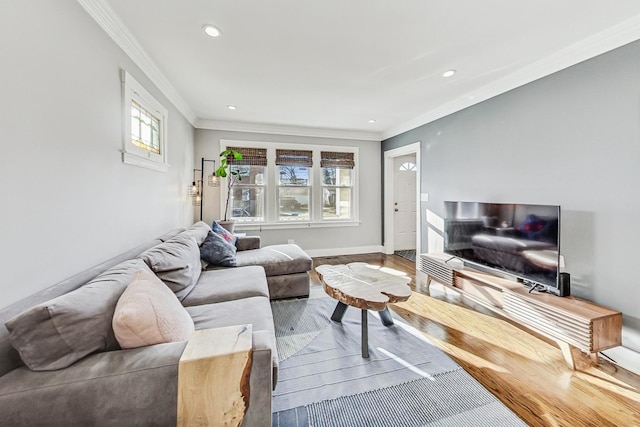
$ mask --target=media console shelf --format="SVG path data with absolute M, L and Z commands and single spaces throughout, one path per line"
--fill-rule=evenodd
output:
M 588 354 L 594 363 L 598 364 L 598 352 L 621 344 L 622 313 L 575 297 L 559 297 L 544 293 L 531 293 L 520 283 L 467 267 L 455 268 L 445 261 L 452 257 L 443 253 L 420 254 L 420 270 L 427 275 L 427 288 L 431 280 L 435 280 L 445 286 L 453 289 L 485 307 L 523 326 L 555 341 L 561 349 L 569 369 L 575 369 L 575 351 L 581 351 Z

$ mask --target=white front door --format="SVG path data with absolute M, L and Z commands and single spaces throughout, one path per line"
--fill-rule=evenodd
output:
M 414 154 L 394 158 L 394 250 L 416 250 L 416 158 Z

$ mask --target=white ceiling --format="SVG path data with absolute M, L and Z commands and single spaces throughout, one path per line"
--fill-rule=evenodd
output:
M 527 1 L 499 0 L 400 0 L 255 0 L 77 0 L 121 43 L 135 46 L 140 65 L 195 126 L 206 128 L 289 131 L 303 135 L 307 128 L 323 133 L 380 140 L 397 134 L 629 42 L 640 38 L 640 0 L 549 0 Z M 222 37 L 210 38 L 201 31 L 204 24 L 213 24 L 222 30 Z M 450 68 L 458 71 L 452 78 L 442 78 L 442 73 Z M 234 112 L 226 108 L 230 104 L 238 106 Z M 101 9 L 101 19 L 91 9 Z

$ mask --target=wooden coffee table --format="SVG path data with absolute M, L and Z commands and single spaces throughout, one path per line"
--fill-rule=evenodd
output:
M 369 358 L 368 343 L 368 333 L 367 310 L 379 311 L 382 323 L 386 326 L 393 325 L 393 320 L 386 304 L 405 301 L 411 296 L 411 289 L 408 285 L 411 279 L 404 275 L 395 275 L 384 271 L 379 267 L 364 263 L 352 263 L 344 265 L 322 265 L 315 268 L 323 284 L 326 294 L 339 301 L 331 317 L 332 321 L 341 322 L 347 308 L 349 306 L 361 309 L 362 347 L 362 358 Z

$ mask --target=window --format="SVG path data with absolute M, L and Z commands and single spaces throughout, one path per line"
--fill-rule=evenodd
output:
M 406 162 L 402 164 L 401 164 L 399 168 L 399 171 L 403 172 L 407 172 L 410 171 L 415 172 L 417 169 L 415 163 L 411 162 Z
M 160 120 L 150 112 L 139 105 L 136 101 L 132 100 L 131 105 L 131 142 L 135 145 L 156 154 L 160 154 Z
M 276 161 L 278 176 L 278 221 L 303 221 L 307 222 L 311 219 L 310 212 L 311 188 L 310 172 L 312 165 L 312 151 L 308 150 L 294 150 L 276 149 Z
M 230 217 L 243 222 L 257 221 L 261 222 L 265 220 L 265 211 L 266 191 L 265 178 L 267 162 L 266 149 L 241 147 L 227 147 L 227 149 L 234 150 L 240 152 L 244 158 L 237 160 L 231 154 L 227 158 L 227 162 L 233 171 L 238 171 L 240 178 L 232 188 L 230 209 L 231 209 Z
M 355 165 L 353 153 L 343 152 L 328 152 L 322 151 L 321 156 L 322 186 L 322 194 L 323 204 L 322 215 L 323 219 L 328 219 L 332 220 L 339 219 L 343 220 L 348 219 L 352 219 L 353 215 L 352 205 L 353 169 Z
M 163 171 L 168 171 L 167 154 L 167 121 L 168 113 L 166 109 L 127 72 L 123 70 L 122 74 L 123 86 L 123 114 L 125 122 L 123 144 L 123 163 L 141 166 Z
M 322 226 L 347 226 L 356 225 L 358 220 L 357 164 L 358 160 L 358 147 L 318 145 L 306 145 L 290 143 L 226 140 L 221 140 L 220 150 L 233 149 L 244 155 L 242 160 L 227 159 L 232 168 L 239 172 L 243 178 L 232 189 L 230 207 L 231 217 L 237 221 L 240 229 L 252 230 L 252 224 L 261 229 L 296 228 Z M 226 191 L 220 196 L 223 209 L 226 202 Z

